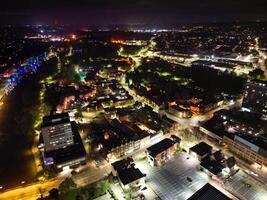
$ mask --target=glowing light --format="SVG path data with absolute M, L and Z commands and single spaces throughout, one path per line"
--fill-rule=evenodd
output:
M 42 61 L 46 60 L 47 53 L 43 53 L 36 57 L 32 57 L 26 60 L 20 65 L 18 66 L 16 70 L 12 70 L 12 71 L 9 77 L 6 81 L 6 83 L 4 87 L 5 93 L 6 95 L 10 94 L 20 81 L 27 76 L 27 75 L 36 73 L 42 62 Z
M 71 39 L 76 40 L 77 38 L 77 36 L 73 34 L 71 37 Z
M 122 40 L 117 40 L 113 39 L 112 38 L 111 43 L 116 44 L 124 44 L 126 42 Z
M 104 139 L 107 140 L 109 139 L 109 134 L 110 133 L 106 132 L 104 134 Z

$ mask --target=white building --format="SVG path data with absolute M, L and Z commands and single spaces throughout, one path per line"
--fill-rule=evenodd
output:
M 58 114 L 44 117 L 43 120 L 43 124 L 41 128 L 41 132 L 43 137 L 45 150 L 47 152 L 60 149 L 74 144 L 72 129 L 71 124 L 68 113 L 61 113 L 63 114 Z

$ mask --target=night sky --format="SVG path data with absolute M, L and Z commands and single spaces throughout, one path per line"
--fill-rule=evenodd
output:
M 1 0 L 0 13 L 0 23 L 17 23 L 26 24 L 24 23 L 39 24 L 52 23 L 55 19 L 62 23 L 94 25 L 101 24 L 131 24 L 140 23 L 153 25 L 182 24 L 200 22 L 242 21 L 267 20 L 267 0 L 186 0 L 182 1 L 178 0 Z

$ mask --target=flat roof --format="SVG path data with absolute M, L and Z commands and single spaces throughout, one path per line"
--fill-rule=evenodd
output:
M 222 110 L 215 113 L 213 118 L 207 121 L 202 127 L 216 135 L 222 138 L 225 136 L 234 140 L 235 136 L 238 136 L 246 140 L 251 143 L 256 145 L 261 148 L 266 150 L 267 148 L 267 125 L 265 121 L 258 118 L 258 116 L 253 113 L 240 111 L 241 110 L 232 110 L 230 111 L 226 110 Z M 254 129 L 261 130 L 263 131 L 263 133 L 257 136 L 252 135 L 250 134 L 246 131 L 242 132 L 238 131 L 231 133 L 225 130 L 224 123 L 226 122 L 230 122 L 242 125 L 243 124 Z M 228 119 L 223 119 L 224 115 Z
M 200 142 L 200 143 L 190 148 L 190 150 L 196 153 L 201 156 L 202 156 L 208 153 L 211 153 L 212 148 L 211 146 L 204 142 Z
M 55 125 L 57 124 L 70 122 L 69 118 L 69 114 L 67 113 L 59 113 L 57 114 L 46 116 L 43 117 L 43 122 L 41 127 L 43 127 Z
M 74 144 L 61 149 L 56 150 L 47 152 L 45 152 L 45 156 L 46 158 L 51 157 L 53 158 L 55 164 L 57 165 L 72 161 L 78 159 L 82 158 L 86 158 L 86 152 L 83 144 L 79 133 L 77 129 L 76 124 L 75 122 L 72 122 L 72 126 L 73 134 Z
M 166 138 L 148 148 L 147 149 L 148 151 L 150 156 L 155 157 L 162 152 L 168 149 L 176 143 L 172 140 L 168 138 Z
M 124 170 L 121 170 L 117 171 L 119 179 L 120 179 L 124 186 L 125 185 L 126 185 L 132 182 L 140 179 L 146 176 L 146 175 L 141 172 L 138 168 L 130 167 L 132 168 L 128 168 Z
M 201 166 L 210 172 L 215 175 L 217 175 L 222 172 L 222 171 L 224 167 L 220 162 L 213 160 L 212 160 L 209 158 L 205 159 L 200 163 Z
M 213 67 L 226 68 L 233 68 L 237 65 L 236 64 L 224 62 L 223 61 L 219 61 L 203 60 L 197 60 L 191 63 L 194 65 L 202 65 L 207 67 L 211 67 L 215 66 Z
M 208 183 L 205 185 L 195 193 L 189 198 L 186 200 L 231 200 L 231 198 L 230 198 L 224 194 Z
M 128 158 L 114 162 L 115 163 L 112 163 L 113 168 L 117 171 L 119 170 L 123 170 L 129 167 L 134 162 L 132 158 L 128 157 Z

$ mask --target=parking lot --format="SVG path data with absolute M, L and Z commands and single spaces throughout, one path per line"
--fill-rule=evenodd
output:
M 179 199 L 184 200 L 188 198 L 208 182 L 209 178 L 204 172 L 200 172 L 197 168 L 198 162 L 192 158 L 188 158 L 186 154 L 181 153 L 176 156 L 169 161 L 164 165 L 160 167 L 153 168 L 145 161 L 137 163 L 137 166 L 142 172 L 147 174 L 147 184 L 157 196 L 157 199 L 171 200 L 175 199 Z
M 267 198 L 267 194 L 266 187 L 254 179 L 250 176 L 246 174 L 241 170 L 239 172 L 228 181 L 226 182 L 225 187 L 227 190 L 239 198 L 243 200 L 266 200 Z
M 211 179 L 204 173 L 197 169 L 198 163 L 194 158 L 190 157 L 185 153 L 180 153 L 170 160 L 167 163 L 160 167 L 152 167 L 148 164 L 147 160 L 143 160 L 136 163 L 137 167 L 144 173 L 147 175 L 146 182 L 147 185 L 154 193 L 157 198 L 155 199 L 173 200 L 171 199 L 185 200 L 207 183 Z M 265 187 L 250 176 L 246 174 L 241 170 L 222 186 L 219 182 L 217 186 L 221 186 L 222 190 L 226 190 L 235 196 L 242 200 L 267 200 L 267 191 Z

